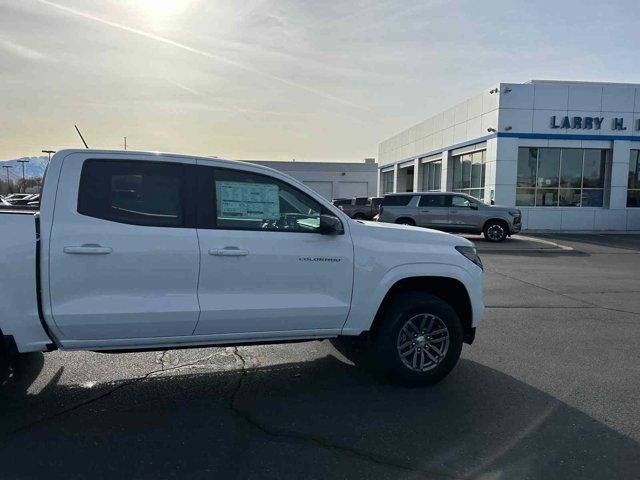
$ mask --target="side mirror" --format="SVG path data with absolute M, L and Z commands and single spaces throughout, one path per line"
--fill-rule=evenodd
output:
M 339 235 L 344 233 L 342 222 L 335 216 L 326 214 L 322 214 L 320 217 L 320 224 L 319 233 L 326 235 Z
M 478 204 L 474 203 L 470 203 L 469 205 L 469 209 L 470 208 L 474 210 L 478 210 Z

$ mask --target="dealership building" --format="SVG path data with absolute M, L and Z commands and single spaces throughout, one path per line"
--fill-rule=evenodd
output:
M 471 98 L 384 141 L 379 146 L 378 193 L 424 191 L 459 191 L 498 205 L 516 205 L 523 213 L 523 228 L 535 230 L 640 230 L 640 84 L 532 80 L 523 84 L 499 83 Z
M 377 165 L 374 158 L 366 158 L 361 162 L 325 162 L 303 161 L 262 161 L 244 160 L 250 162 L 266 166 L 283 172 L 298 180 L 329 200 L 337 198 L 371 197 L 376 195 L 377 185 Z

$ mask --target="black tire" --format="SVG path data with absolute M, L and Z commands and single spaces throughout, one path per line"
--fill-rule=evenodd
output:
M 509 232 L 508 226 L 505 221 L 497 220 L 489 220 L 485 225 L 483 231 L 484 236 L 487 241 L 492 242 L 501 242 L 505 240 L 508 236 Z
M 410 218 L 400 218 L 395 221 L 396 224 L 408 225 L 411 226 L 415 226 L 416 224 L 414 220 Z
M 373 336 L 370 355 L 373 365 L 391 381 L 409 386 L 423 386 L 436 384 L 448 375 L 457 363 L 461 353 L 463 341 L 463 331 L 461 323 L 456 313 L 450 305 L 438 297 L 418 291 L 400 293 L 384 308 L 380 322 Z M 398 344 L 404 339 L 402 330 L 409 321 L 424 314 L 428 314 L 427 320 L 434 317 L 446 327 L 449 345 L 444 349 L 444 344 L 439 344 L 444 351 L 442 355 L 436 355 L 434 350 L 430 350 L 431 354 L 437 357 L 439 361 L 425 371 L 418 371 L 405 364 L 400 354 Z M 431 344 L 424 350 L 430 349 Z
M 356 213 L 353 217 L 353 219 L 358 220 L 365 220 L 365 215 L 361 213 Z

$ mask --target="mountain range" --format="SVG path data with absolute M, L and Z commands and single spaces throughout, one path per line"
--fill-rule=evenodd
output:
M 25 172 L 25 178 L 33 178 L 42 177 L 48 162 L 48 156 L 31 156 L 12 160 L 0 160 L 0 180 L 6 180 L 6 171 L 2 166 L 10 166 L 9 172 L 9 176 L 12 181 L 16 181 L 22 178 L 22 164 L 17 160 L 26 160 L 29 162 L 24 164 Z

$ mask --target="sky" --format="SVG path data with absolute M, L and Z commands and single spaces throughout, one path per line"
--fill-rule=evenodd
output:
M 514 1 L 367 0 L 359 1 L 305 0 L 0 0 L 0 160 L 38 154 L 41 150 L 83 147 L 73 127 L 77 123 L 91 148 L 121 149 L 126 135 L 129 148 L 258 160 L 362 161 L 364 157 L 376 157 L 380 141 L 499 82 L 523 82 L 533 79 L 547 79 L 640 82 L 640 64 L 638 60 L 640 5 L 635 1 Z

